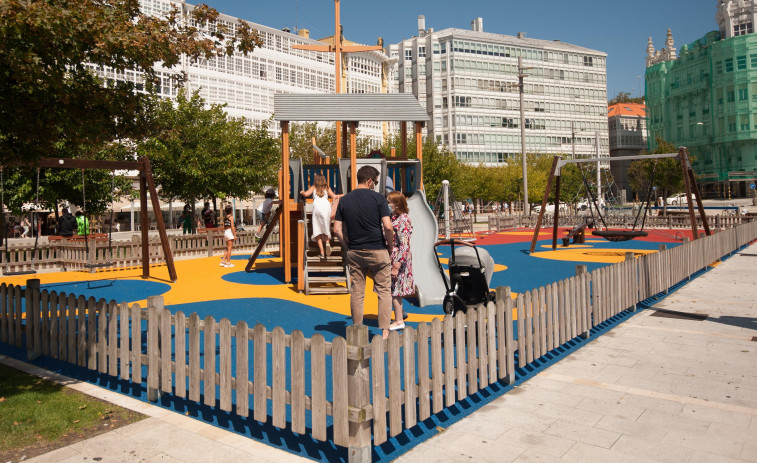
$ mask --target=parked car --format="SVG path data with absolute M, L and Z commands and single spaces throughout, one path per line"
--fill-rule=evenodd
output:
M 672 205 L 687 204 L 686 193 L 679 193 L 674 195 L 669 196 L 666 200 L 666 205 Z M 696 196 L 692 193 L 692 200 L 696 201 Z
M 555 206 L 553 203 L 548 203 L 546 206 L 545 210 L 545 214 L 554 214 Z M 567 204 L 565 203 L 560 203 L 560 211 L 561 213 L 565 213 L 568 211 Z M 533 207 L 533 212 L 538 214 L 541 210 L 541 205 L 538 205 Z

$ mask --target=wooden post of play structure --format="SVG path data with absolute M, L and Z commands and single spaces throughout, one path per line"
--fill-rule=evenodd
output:
M 281 218 L 279 222 L 280 246 L 280 252 L 284 267 L 284 279 L 285 283 L 291 283 L 291 261 L 290 256 L 291 252 L 290 245 L 290 205 L 291 201 L 290 196 L 289 148 L 289 126 L 288 121 L 281 121 L 282 139 L 282 166 L 281 181 L 279 189 L 279 194 L 282 202 L 281 206 L 283 210 Z
M 342 62 L 342 54 L 350 52 L 383 51 L 383 47 L 378 45 L 373 46 L 357 45 L 342 45 L 343 40 L 340 16 L 340 0 L 334 0 L 335 16 L 334 45 L 326 44 L 300 44 L 292 45 L 293 49 L 305 50 L 334 53 L 335 75 L 335 94 L 341 94 Z M 336 144 L 336 155 L 337 159 L 341 158 L 344 151 L 346 154 L 346 140 L 347 136 L 346 127 L 342 122 L 336 120 L 335 125 L 337 143 Z M 342 143 L 339 142 L 339 134 L 342 133 Z
M 350 160 L 351 182 L 353 191 L 357 185 L 357 172 L 356 165 L 357 167 L 356 156 L 356 134 L 357 122 L 349 122 L 350 134 Z
M 419 121 L 416 121 L 415 124 L 416 151 L 416 157 L 419 162 L 419 180 L 418 178 L 420 188 L 423 189 L 423 179 L 422 156 L 422 131 L 423 123 Z
M 549 193 L 551 189 L 557 166 L 560 157 L 555 155 L 548 179 L 542 203 L 540 212 L 538 216 L 530 248 L 530 253 L 534 252 L 536 243 L 545 211 Z M 553 242 L 556 237 L 556 233 L 553 237 Z
M 177 282 L 177 275 L 171 249 L 169 244 L 166 230 L 162 215 L 154 179 L 152 173 L 150 161 L 147 157 L 143 157 L 142 160 L 144 167 L 145 177 L 151 198 L 152 208 L 156 217 L 156 224 L 159 235 L 164 256 L 169 274 L 169 279 L 173 282 Z M 148 268 L 148 276 L 149 274 L 149 266 Z
M 694 196 L 700 216 L 702 219 L 702 223 L 706 236 L 712 235 L 702 201 L 701 195 L 692 169 L 689 162 L 688 153 L 687 148 L 683 148 L 686 159 L 687 173 L 692 192 Z
M 553 227 L 552 246 L 552 250 L 555 250 L 557 246 L 557 238 L 559 231 L 558 229 L 559 225 L 559 214 L 560 198 L 561 180 L 561 176 L 557 175 L 555 178 L 555 199 L 554 220 Z
M 401 121 L 400 125 L 401 147 L 401 154 L 403 158 L 407 158 L 407 121 Z
M 140 204 L 141 208 L 140 212 L 141 228 L 142 254 L 142 269 L 143 271 L 142 278 L 146 279 L 150 277 L 149 272 L 149 265 L 150 261 L 149 250 L 149 239 L 148 235 L 149 229 L 149 222 L 147 208 L 147 183 L 145 170 L 143 169 L 140 173 Z
M 694 240 L 698 239 L 698 229 L 694 209 L 691 193 L 691 185 L 688 173 L 688 159 L 685 147 L 679 147 L 679 156 L 678 156 L 680 164 L 684 183 L 691 226 L 693 237 Z

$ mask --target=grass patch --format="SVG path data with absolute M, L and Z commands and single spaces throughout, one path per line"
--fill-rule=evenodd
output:
M 111 430 L 124 425 L 143 419 L 144 415 L 119 407 L 70 389 L 64 386 L 22 372 L 0 364 L 0 462 L 17 461 L 23 456 L 29 458 Z

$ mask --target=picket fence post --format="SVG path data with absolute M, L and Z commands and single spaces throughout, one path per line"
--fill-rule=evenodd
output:
M 26 334 L 27 360 L 33 360 L 41 356 L 40 307 L 40 279 L 28 279 L 26 283 L 26 287 L 24 293 L 26 301 Z
M 162 296 L 150 296 L 147 301 L 148 320 L 147 335 L 147 351 L 148 363 L 147 386 L 147 397 L 148 401 L 155 402 L 160 398 L 160 358 L 161 354 L 159 332 L 159 321 L 160 313 L 163 309 L 164 303 Z M 169 351 L 166 355 L 170 355 Z
M 589 318 L 585 315 L 590 309 L 584 305 L 588 303 L 588 293 L 585 298 L 578 299 L 581 306 L 578 311 L 584 319 L 584 324 L 580 324 L 577 326 L 582 326 L 586 329 L 578 335 L 583 339 L 589 339 L 590 335 L 591 321 L 585 322 Z M 582 275 L 587 273 L 587 265 L 576 265 L 576 276 L 579 277 Z M 579 279 L 579 285 L 583 280 Z
M 353 325 L 346 328 L 346 339 L 348 347 L 347 372 L 348 398 L 347 402 L 350 409 L 357 412 L 356 421 L 349 421 L 349 433 L 348 462 L 353 463 L 370 463 L 372 459 L 371 430 L 372 421 L 367 416 L 367 411 L 370 406 L 370 348 L 368 327 L 364 325 Z

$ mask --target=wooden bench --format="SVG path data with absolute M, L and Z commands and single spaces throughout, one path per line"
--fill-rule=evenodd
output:
M 69 237 L 65 237 L 57 235 L 48 235 L 48 241 L 54 242 L 58 241 L 62 241 L 85 242 L 85 235 L 73 235 Z M 94 233 L 88 235 L 88 239 L 93 239 L 101 242 L 108 241 L 108 234 L 104 233 Z
M 196 229 L 197 233 L 206 233 L 209 231 L 213 231 L 213 232 L 217 231 L 221 231 L 221 232 L 225 229 L 222 227 L 216 227 L 214 228 L 198 228 Z
M 562 238 L 563 246 L 567 247 L 572 237 L 573 240 L 573 244 L 585 244 L 585 231 L 587 227 L 593 228 L 593 221 L 587 221 L 581 225 L 577 226 L 572 229 L 568 231 L 566 236 Z

